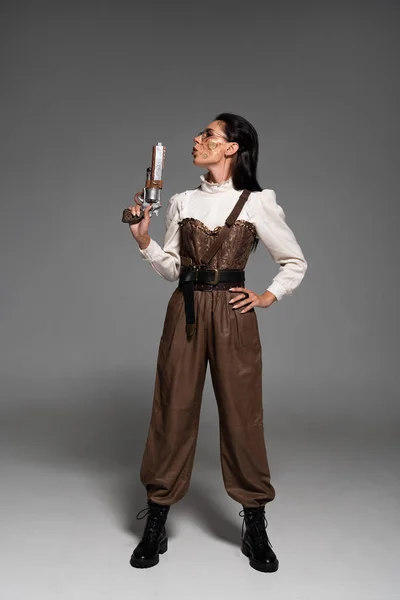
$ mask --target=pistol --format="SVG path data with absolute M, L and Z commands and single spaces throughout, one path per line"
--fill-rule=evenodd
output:
M 161 206 L 161 192 L 163 185 L 163 180 L 162 178 L 165 160 L 166 147 L 159 141 L 152 149 L 152 165 L 146 171 L 146 180 L 145 185 L 141 192 L 135 194 L 134 201 L 142 207 L 139 215 L 133 215 L 129 207 L 123 210 L 122 222 L 131 224 L 135 224 L 141 221 L 144 216 L 144 211 L 151 203 L 152 207 L 150 215 L 154 214 L 158 215 L 158 211 Z

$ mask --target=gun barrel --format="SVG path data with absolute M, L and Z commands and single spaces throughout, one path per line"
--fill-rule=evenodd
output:
M 160 189 L 162 189 L 162 183 L 163 185 L 162 177 L 164 165 L 165 155 L 165 148 L 162 143 L 163 142 L 158 142 L 157 145 L 153 146 L 152 156 L 151 179 L 151 185 Z

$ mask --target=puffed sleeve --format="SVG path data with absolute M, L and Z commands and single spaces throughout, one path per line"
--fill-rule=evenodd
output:
M 180 232 L 178 223 L 180 218 L 179 204 L 180 194 L 175 194 L 170 199 L 167 205 L 165 215 L 165 222 L 166 232 L 165 234 L 163 248 L 152 238 L 148 247 L 144 249 L 138 249 L 144 260 L 149 262 L 153 268 L 160 276 L 169 281 L 174 281 L 179 278 L 180 264 L 180 256 L 179 252 L 180 246 Z
M 276 275 L 267 289 L 275 295 L 278 301 L 286 295 L 291 295 L 300 284 L 305 275 L 308 266 L 305 258 L 293 232 L 286 222 L 286 218 L 283 208 L 276 201 L 276 194 L 274 190 L 266 189 L 259 192 L 253 193 L 249 199 L 249 207 L 250 219 L 256 227 L 258 236 L 266 247 L 273 260 L 280 266 Z

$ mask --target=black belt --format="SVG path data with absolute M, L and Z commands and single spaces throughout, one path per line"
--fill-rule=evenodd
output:
M 244 270 L 234 269 L 214 269 L 206 267 L 187 267 L 181 266 L 180 270 L 179 287 L 183 290 L 185 307 L 186 321 L 186 330 L 189 338 L 193 335 L 195 328 L 194 291 L 196 289 L 206 290 L 221 289 L 228 289 L 232 286 L 237 286 L 244 287 L 245 279 L 245 274 Z

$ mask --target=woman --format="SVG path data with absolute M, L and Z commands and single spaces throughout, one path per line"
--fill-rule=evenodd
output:
M 220 455 L 224 485 L 229 496 L 242 504 L 242 552 L 249 557 L 251 567 L 264 572 L 276 571 L 279 563 L 266 534 L 265 505 L 275 498 L 275 490 L 271 484 L 265 444 L 263 424 L 261 347 L 255 307 L 267 308 L 298 287 L 307 269 L 307 263 L 292 231 L 285 222 L 285 213 L 277 203 L 274 190 L 261 188 L 257 181 L 258 137 L 254 128 L 245 118 L 229 113 L 221 113 L 194 139 L 193 164 L 207 170 L 198 188 L 173 195 L 166 209 L 166 231 L 163 249 L 149 235 L 150 207 L 146 208 L 144 219 L 130 228 L 144 260 L 148 261 L 158 274 L 169 281 L 180 280 L 169 301 L 159 348 L 152 413 L 140 475 L 147 492 L 147 506 L 144 510 L 147 521 L 142 539 L 131 556 L 131 566 L 148 567 L 159 563 L 159 554 L 167 551 L 166 521 L 170 505 L 180 500 L 187 492 L 191 475 L 197 438 L 202 395 L 208 361 L 218 407 L 220 427 Z M 280 269 L 267 289 L 260 294 L 244 286 L 244 268 L 250 253 L 260 238 Z M 208 263 L 208 273 L 198 269 L 202 257 L 206 254 L 244 190 L 251 192 L 222 245 Z M 129 207 L 134 215 L 141 211 L 137 204 Z

